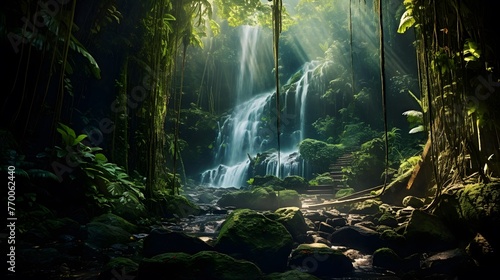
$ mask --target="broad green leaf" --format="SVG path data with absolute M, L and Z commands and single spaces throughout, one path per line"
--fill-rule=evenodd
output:
M 98 79 L 102 78 L 101 77 L 101 71 L 99 66 L 96 61 L 93 57 L 79 41 L 73 36 L 71 36 L 71 41 L 70 39 L 69 45 L 73 50 L 79 53 L 87 59 L 90 65 L 90 67 L 92 74 Z
M 69 142 L 68 144 L 69 134 L 68 136 L 67 132 L 60 128 L 55 129 L 61 134 L 62 139 L 63 143 L 67 145 L 68 146 L 70 146 Z
M 66 131 L 68 135 L 69 135 L 74 138 L 76 138 L 76 134 L 74 130 L 71 128 L 61 123 L 59 123 L 59 126 L 65 130 L 63 131 Z
M 75 145 L 79 143 L 83 140 L 88 137 L 87 135 L 83 134 L 80 135 L 75 139 L 73 144 Z
M 420 126 L 415 127 L 409 131 L 409 134 L 413 134 L 416 133 L 425 131 L 424 130 L 424 126 L 422 125 L 418 125 Z
M 100 162 L 104 163 L 107 162 L 108 159 L 107 158 L 104 154 L 100 153 L 96 153 L 98 154 L 95 154 L 95 159 Z
M 405 33 L 407 30 L 408 29 L 414 25 L 416 21 L 412 14 L 413 9 L 410 8 L 405 11 L 401 17 L 399 26 L 397 30 L 398 33 Z

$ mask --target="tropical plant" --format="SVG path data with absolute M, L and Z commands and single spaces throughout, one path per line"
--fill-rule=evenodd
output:
M 360 149 L 352 153 L 353 155 L 353 160 L 350 166 L 343 168 L 344 177 L 348 184 L 358 190 L 369 187 L 373 187 L 382 183 L 382 177 L 387 171 L 390 176 L 394 171 L 391 167 L 395 161 L 396 147 L 395 143 L 397 142 L 400 136 L 397 128 L 394 128 L 387 132 L 387 141 L 391 143 L 389 152 L 389 162 L 386 162 L 385 140 L 385 133 L 361 144 Z
M 299 147 L 299 151 L 301 156 L 316 169 L 320 173 L 328 171 L 329 165 L 333 163 L 337 158 L 343 154 L 345 149 L 342 144 L 329 144 L 325 142 L 313 139 L 308 138 L 300 142 Z
M 484 91 L 492 92 L 492 88 L 486 81 L 486 75 L 490 80 L 495 71 L 489 66 L 496 59 L 490 50 L 496 43 L 488 34 L 488 24 L 477 21 L 477 18 L 493 18 L 494 14 L 485 6 L 473 1 L 436 1 L 404 0 L 405 11 L 400 20 L 398 32 L 403 33 L 413 26 L 416 36 L 415 47 L 416 45 L 422 104 L 426 130 L 429 136 L 431 163 L 434 177 L 432 178 L 437 186 L 435 198 L 428 208 L 436 206 L 444 185 L 455 182 L 471 172 L 477 172 L 479 180 L 489 181 L 484 172 L 484 164 L 491 154 L 498 154 L 497 125 L 487 126 L 481 125 L 485 112 L 497 111 L 495 105 L 497 100 L 489 95 L 481 96 Z M 487 147 L 482 144 L 487 142 L 496 144 Z M 469 157 L 470 161 L 462 160 Z
M 76 135 L 75 131 L 66 125 L 60 123 L 57 130 L 61 136 L 61 146 L 55 146 L 53 150 L 56 160 L 52 165 L 55 169 L 60 180 L 67 178 L 62 176 L 68 170 L 68 178 L 72 181 L 76 181 L 83 180 L 83 187 L 86 196 L 91 199 L 90 204 L 96 206 L 102 210 L 112 210 L 118 204 L 133 204 L 137 209 L 141 210 L 145 207 L 142 202 L 144 198 L 143 192 L 144 186 L 142 182 L 133 179 L 127 174 L 123 168 L 113 163 L 108 162 L 106 156 L 100 152 L 103 148 L 88 146 L 91 144 L 85 141 L 88 136 L 85 134 Z
M 424 113 L 423 111 L 425 111 L 422 104 L 421 100 L 416 97 L 410 90 L 409 94 L 416 100 L 420 107 L 422 111 L 414 110 L 408 110 L 402 113 L 403 116 L 406 116 L 407 120 L 410 125 L 411 128 L 409 132 L 411 134 L 424 131 L 425 130 L 424 125 L 424 121 L 423 117 Z

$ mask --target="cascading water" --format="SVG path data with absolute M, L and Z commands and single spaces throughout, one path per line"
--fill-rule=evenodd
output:
M 215 167 L 205 171 L 201 176 L 201 183 L 213 187 L 241 187 L 253 174 L 249 174 L 254 156 L 265 154 L 262 161 L 257 163 L 253 162 L 253 169 L 258 169 L 263 173 L 283 177 L 291 175 L 303 175 L 304 165 L 298 152 L 298 143 L 305 138 L 305 127 L 307 112 L 307 95 L 312 74 L 318 63 L 314 62 L 306 63 L 302 69 L 302 75 L 297 81 L 291 82 L 289 88 L 282 96 L 285 107 L 280 115 L 281 133 L 281 147 L 280 158 L 278 162 L 277 144 L 276 111 L 274 103 L 275 93 L 271 91 L 263 93 L 254 94 L 252 84 L 259 75 L 255 75 L 258 60 L 254 53 L 259 35 L 259 29 L 250 27 L 244 27 L 241 32 L 242 38 L 241 42 L 240 71 L 237 84 L 238 103 L 232 111 L 219 122 L 219 130 L 217 135 L 214 162 Z

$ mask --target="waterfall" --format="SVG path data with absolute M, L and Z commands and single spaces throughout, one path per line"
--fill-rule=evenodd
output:
M 253 87 L 256 81 L 254 77 L 258 78 L 260 74 L 258 56 L 257 52 L 259 48 L 258 43 L 258 39 L 261 32 L 261 27 L 245 26 L 240 27 L 239 31 L 241 48 L 239 58 L 239 72 L 237 78 L 236 88 L 237 100 L 237 105 L 249 98 L 253 93 Z
M 257 57 L 255 51 L 259 35 L 259 29 L 244 26 L 241 30 L 240 68 L 236 82 L 237 104 L 231 111 L 219 121 L 217 137 L 215 141 L 213 168 L 208 169 L 201 174 L 201 183 L 214 187 L 241 187 L 252 176 L 250 168 L 253 157 L 265 155 L 262 161 L 253 164 L 254 170 L 259 169 L 263 173 L 273 175 L 281 174 L 283 178 L 290 175 L 303 175 L 304 165 L 298 152 L 298 143 L 305 138 L 305 131 L 307 111 L 307 97 L 312 75 L 318 63 L 314 62 L 306 63 L 301 70 L 301 77 L 296 81 L 288 81 L 289 86 L 282 96 L 285 107 L 280 117 L 281 131 L 281 147 L 280 158 L 278 162 L 277 143 L 277 138 L 275 98 L 275 92 L 271 90 L 263 93 L 255 93 L 254 83 L 260 76 Z

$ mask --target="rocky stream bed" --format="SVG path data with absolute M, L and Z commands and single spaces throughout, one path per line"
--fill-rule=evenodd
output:
M 400 205 L 390 205 L 376 198 L 336 207 L 309 207 L 333 199 L 333 197 L 314 195 L 298 195 L 280 207 L 272 207 L 268 210 L 243 208 L 236 206 L 221 206 L 221 198 L 238 190 L 193 188 L 186 191 L 185 196 L 196 205 L 197 212 L 184 211 L 156 222 L 132 223 L 122 217 L 110 213 L 99 216 L 84 224 L 68 217 L 48 220 L 22 234 L 17 247 L 18 279 L 212 279 L 484 279 L 494 271 L 499 257 L 495 250 L 499 235 L 495 225 L 498 221 L 500 184 L 462 186 L 444 195 L 442 202 L 432 213 L 422 210 L 425 200 L 415 197 L 406 197 Z M 269 191 L 267 196 L 259 195 L 264 200 L 276 197 Z M 248 206 L 248 201 L 239 201 Z

